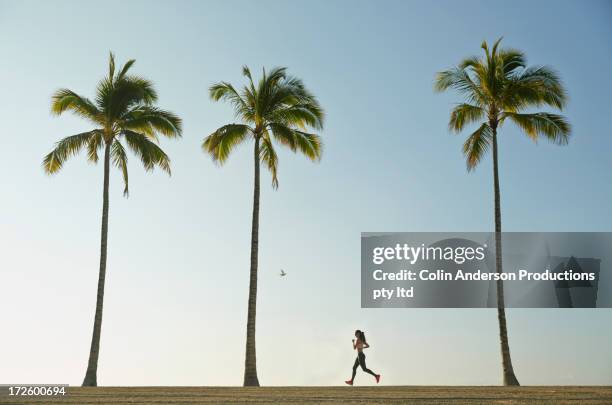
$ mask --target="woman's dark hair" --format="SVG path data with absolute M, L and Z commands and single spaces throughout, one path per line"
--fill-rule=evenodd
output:
M 366 340 L 366 338 L 364 332 L 360 330 L 356 330 L 355 333 L 356 337 L 363 343 L 367 343 Z

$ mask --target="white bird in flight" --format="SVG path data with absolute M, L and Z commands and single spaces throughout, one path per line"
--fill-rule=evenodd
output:
M 287 275 L 287 274 L 282 268 L 280 271 L 280 277 L 283 277 Z

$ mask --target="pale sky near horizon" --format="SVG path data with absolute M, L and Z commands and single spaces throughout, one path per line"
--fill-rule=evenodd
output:
M 50 94 L 62 86 L 93 98 L 96 82 L 106 73 L 109 49 L 120 63 L 135 58 L 134 72 L 153 80 L 159 93 L 159 106 L 177 113 L 184 119 L 184 137 L 161 142 L 172 161 L 172 178 L 161 172 L 145 173 L 137 159 L 130 155 L 130 198 L 123 198 L 120 172 L 112 170 L 107 281 L 98 378 L 99 385 L 241 385 L 243 373 L 252 196 L 251 148 L 242 146 L 222 169 L 216 166 L 200 150 L 201 140 L 219 126 L 233 121 L 231 107 L 208 99 L 207 88 L 216 80 L 242 84 L 241 65 L 248 64 L 257 75 L 261 67 L 286 66 L 318 97 L 327 114 L 322 162 L 314 164 L 285 150 L 280 152 L 279 189 L 273 192 L 268 173 L 262 172 L 257 346 L 259 379 L 263 385 L 339 385 L 349 377 L 354 355 L 349 343 L 356 328 L 364 329 L 372 346 L 367 353 L 369 367 L 382 373 L 384 384 L 500 384 L 501 376 L 496 310 L 360 309 L 360 233 L 368 231 L 489 231 L 493 229 L 491 158 L 469 175 L 460 149 L 466 134 L 451 136 L 447 129 L 449 112 L 459 95 L 433 93 L 433 75 L 480 51 L 480 42 L 504 36 L 503 44 L 524 50 L 530 64 L 549 64 L 559 71 L 571 97 L 565 113 L 575 129 L 569 146 L 535 145 L 509 124 L 501 130 L 500 157 L 503 226 L 506 231 L 612 231 L 610 174 L 612 143 L 609 126 L 612 60 L 612 3 L 604 1 L 461 1 L 268 1 L 44 2 L 0 0 L 0 149 L 2 154 L 0 213 L 0 304 L 2 319 L 0 383 L 81 383 L 85 371 L 93 321 L 99 255 L 102 167 L 88 164 L 83 156 L 72 159 L 56 177 L 43 174 L 41 160 L 59 138 L 90 129 L 90 124 L 73 116 L 51 117 Z M 507 310 L 510 342 L 516 375 L 523 384 L 612 384 L 612 310 L 548 310 Z M 372 384 L 367 375 L 358 374 L 357 384 Z M 289 274 L 282 279 L 277 275 L 282 267 Z

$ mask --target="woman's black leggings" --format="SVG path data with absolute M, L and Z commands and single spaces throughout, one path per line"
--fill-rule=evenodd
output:
M 361 366 L 362 370 L 367 373 L 372 374 L 370 375 L 376 376 L 376 374 L 372 371 L 366 367 L 365 354 L 362 352 L 358 352 L 358 355 L 353 366 L 352 376 L 351 381 L 354 380 L 356 373 L 358 367 Z

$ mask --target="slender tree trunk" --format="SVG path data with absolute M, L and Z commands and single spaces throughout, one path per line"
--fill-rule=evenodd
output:
M 256 137 L 254 151 L 254 186 L 253 209 L 252 223 L 251 250 L 250 277 L 248 306 L 247 327 L 246 352 L 245 361 L 244 386 L 259 386 L 256 365 L 256 343 L 255 339 L 256 331 L 256 313 L 258 266 L 258 243 L 259 221 L 260 187 L 260 178 L 259 137 Z
M 104 291 L 106 270 L 107 252 L 108 223 L 109 201 L 109 176 L 110 148 L 111 144 L 110 142 L 105 145 L 104 164 L 103 203 L 101 233 L 100 262 L 95 315 L 93 331 L 87 371 L 83 381 L 83 386 L 97 386 L 97 370 L 100 342 L 102 319 Z
M 503 371 L 503 383 L 507 386 L 516 386 L 520 385 L 514 373 L 511 358 L 507 330 L 504 299 L 503 281 L 499 280 L 496 282 L 497 292 L 497 305 L 500 341 Z M 498 160 L 497 131 L 496 124 L 492 122 L 493 138 L 493 159 L 494 181 L 495 228 L 496 262 L 496 272 L 501 274 L 503 272 L 502 265 L 501 220 L 500 195 L 500 190 L 498 170 Z

